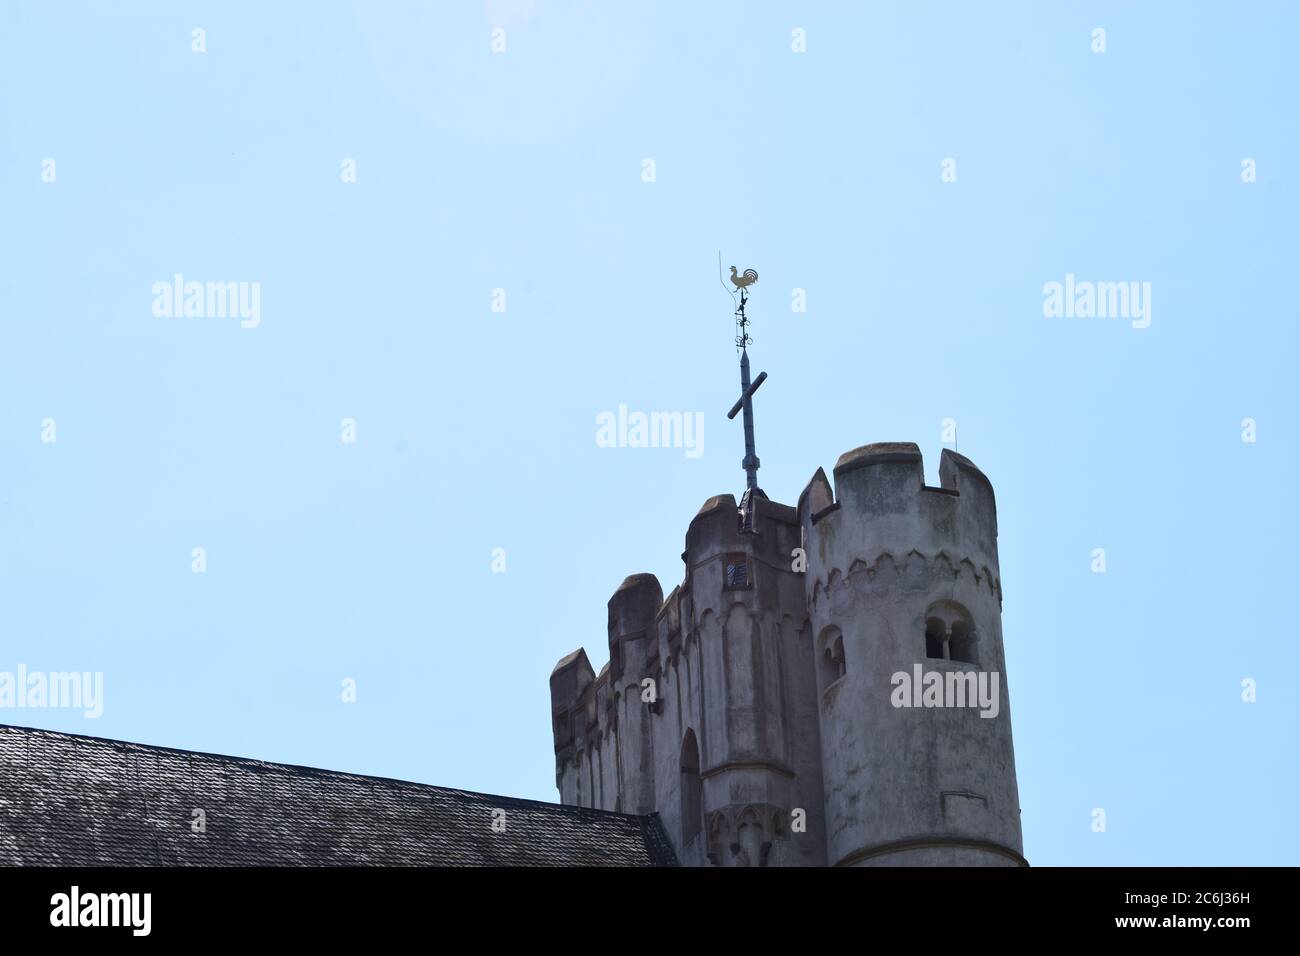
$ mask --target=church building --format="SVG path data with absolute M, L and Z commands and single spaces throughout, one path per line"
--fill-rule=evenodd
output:
M 819 468 L 794 507 L 771 501 L 759 490 L 707 499 L 686 530 L 684 580 L 666 596 L 653 574 L 627 576 L 608 602 L 608 662 L 597 675 L 582 648 L 561 658 L 550 678 L 557 786 L 564 804 L 659 816 L 682 865 L 962 865 L 1025 866 L 1002 635 L 994 495 L 990 482 L 968 459 L 948 449 L 941 455 L 939 488 L 924 485 L 922 457 L 915 444 L 879 442 L 842 454 L 830 480 Z M 995 695 L 980 707 L 981 686 Z
M 1025 866 L 1003 646 L 995 497 L 990 480 L 969 460 L 951 449 L 941 452 L 938 487 L 925 485 L 921 452 L 911 443 L 872 443 L 840 455 L 831 479 L 818 468 L 794 507 L 769 500 L 757 483 L 752 397 L 767 375 L 750 382 L 745 290 L 757 273 L 731 277 L 740 294 L 736 343 L 740 356 L 741 396 L 728 417 L 744 412 L 746 489 L 739 503 L 729 493 L 707 499 L 686 530 L 683 580 L 666 596 L 653 574 L 632 574 L 608 600 L 608 662 L 597 675 L 581 647 L 560 660 L 550 678 L 557 787 L 564 804 L 637 814 L 658 814 L 681 864 L 728 866 L 954 865 Z
M 739 502 L 729 493 L 707 499 L 686 530 L 683 580 L 666 596 L 653 574 L 629 575 L 608 601 L 608 662 L 597 675 L 582 648 L 562 657 L 549 677 L 558 805 L 421 784 L 11 726 L 0 726 L 0 865 L 458 865 L 767 866 L 932 865 L 1025 866 L 1003 647 L 996 511 L 992 484 L 973 463 L 951 450 L 941 453 L 938 487 L 926 486 L 916 444 L 869 444 L 841 455 L 830 478 L 818 468 L 794 507 L 769 500 L 757 483 L 752 397 L 767 375 L 750 381 L 745 289 L 758 275 L 734 270 L 742 392 L 729 417 L 744 414 L 746 488 Z

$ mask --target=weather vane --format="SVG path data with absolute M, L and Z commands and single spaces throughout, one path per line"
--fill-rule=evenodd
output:
M 753 340 L 748 334 L 748 328 L 749 322 L 745 313 L 745 307 L 748 301 L 747 288 L 758 281 L 758 273 L 752 269 L 746 269 L 742 275 L 738 275 L 738 269 L 733 265 L 730 269 L 731 274 L 730 281 L 740 293 L 739 305 L 736 311 L 737 335 L 736 342 L 737 348 L 743 351 Z
M 740 502 L 739 519 L 741 531 L 753 532 L 754 496 L 766 497 L 757 484 L 757 472 L 760 465 L 755 449 L 752 396 L 767 378 L 767 373 L 762 371 L 751 384 L 747 347 L 753 341 L 748 332 L 749 322 L 745 310 L 748 300 L 747 289 L 758 281 L 758 272 L 748 268 L 741 275 L 733 264 L 730 269 L 730 280 L 740 295 L 738 306 L 735 311 L 737 331 L 735 342 L 740 354 L 741 395 L 726 416 L 731 420 L 742 411 L 745 443 L 745 456 L 741 463 L 746 475 L 746 489 Z

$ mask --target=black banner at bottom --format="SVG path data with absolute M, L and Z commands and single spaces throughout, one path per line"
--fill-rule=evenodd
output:
M 0 912 L 7 939 L 77 935 L 79 942 L 140 939 L 213 942 L 283 938 L 297 942 L 402 939 L 419 932 L 435 943 L 457 946 L 515 938 L 537 946 L 564 935 L 570 942 L 627 939 L 595 933 L 644 934 L 644 944 L 657 950 L 670 943 L 673 925 L 696 924 L 703 935 L 779 931 L 783 923 L 800 932 L 917 932 L 926 940 L 1026 937 L 1106 938 L 1183 944 L 1198 938 L 1219 945 L 1286 932 L 1292 915 L 1282 913 L 1297 875 L 1295 869 L 1128 868 L 766 870 L 498 869 L 98 869 L 0 868 Z

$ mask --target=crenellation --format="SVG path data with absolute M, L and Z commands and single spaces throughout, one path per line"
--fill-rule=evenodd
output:
M 1023 865 L 1001 627 L 995 502 L 991 483 L 967 458 L 944 450 L 938 488 L 924 485 L 921 451 L 912 443 L 875 443 L 840 455 L 830 480 L 819 467 L 793 507 L 772 501 L 756 488 L 746 517 L 731 494 L 706 499 L 685 532 L 684 579 L 665 598 L 654 575 L 629 575 L 609 601 L 609 662 L 596 677 L 581 650 L 561 660 L 551 678 L 558 783 L 563 801 L 637 813 L 658 812 L 683 863 L 695 865 Z M 949 675 L 961 685 L 978 670 L 987 692 L 983 710 L 899 706 L 897 675 Z

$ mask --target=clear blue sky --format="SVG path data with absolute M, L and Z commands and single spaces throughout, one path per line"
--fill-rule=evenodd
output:
M 604 663 L 606 600 L 628 572 L 656 572 L 666 591 L 679 581 L 685 526 L 707 496 L 743 489 L 739 425 L 723 418 L 737 391 L 730 300 L 718 286 L 716 258 L 761 272 L 752 299 L 755 367 L 771 374 L 756 403 L 763 488 L 792 504 L 816 468 L 870 440 L 917 441 L 935 481 L 944 418 L 998 491 L 1007 665 L 1027 856 L 1033 864 L 1295 864 L 1300 856 L 1295 592 L 1297 99 L 1300 10 L 1294 4 L 1016 3 L 884 4 L 212 3 L 4 5 L 0 32 L 0 669 L 103 671 L 103 718 L 45 709 L 0 712 L 0 721 L 555 800 L 547 679 L 554 661 L 580 644 Z M 178 272 L 190 280 L 261 282 L 261 321 L 154 318 L 151 287 Z M 1043 317 L 1043 283 L 1078 279 L 1152 283 L 1152 323 Z M 618 408 L 705 413 L 704 451 L 597 448 L 595 416 Z M 342 418 L 356 417 L 358 442 L 340 442 Z M 206 548 L 208 572 L 191 573 L 192 548 Z M 1258 702 L 1240 701 L 1244 677 L 1258 681 Z M 1091 832 L 1092 808 L 1107 810 L 1107 833 Z M 1106 29 L 1106 53 L 1090 51 L 1092 28 Z M 792 29 L 806 29 L 807 53 L 791 52 Z M 807 289 L 807 312 L 791 311 L 792 289 Z M 358 683 L 356 704 L 339 701 L 346 677 Z M 1257 183 L 1241 182 L 1242 159 L 1256 160 Z M 491 572 L 492 549 L 506 549 L 507 572 Z M 206 30 L 206 54 L 191 52 L 193 28 Z M 1257 420 L 1257 442 L 1241 441 L 1244 417 Z M 506 312 L 490 311 L 493 288 L 506 289 Z M 956 159 L 957 182 L 941 182 L 943 159 Z M 490 52 L 495 26 L 505 27 L 506 52 Z

